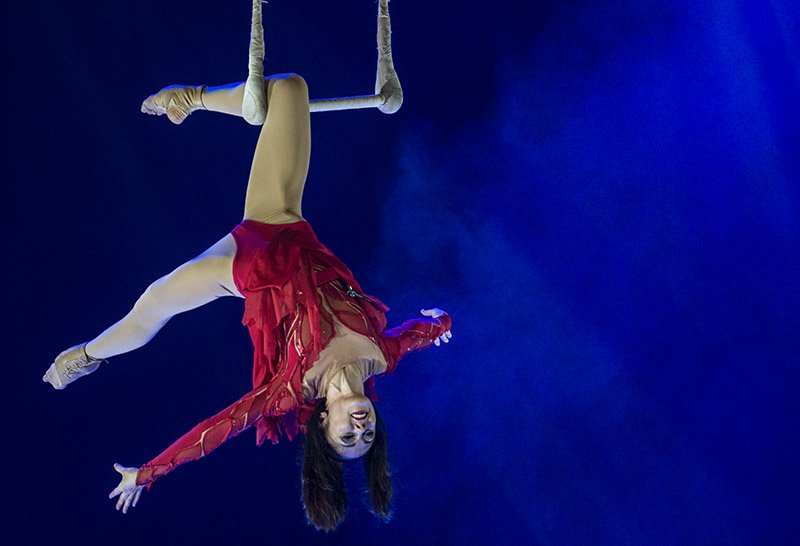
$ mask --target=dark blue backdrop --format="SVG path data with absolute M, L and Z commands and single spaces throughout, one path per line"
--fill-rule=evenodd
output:
M 408 357 L 398 374 L 380 382 L 397 490 L 395 518 L 388 525 L 375 522 L 361 503 L 359 468 L 350 469 L 351 516 L 335 535 L 323 536 L 305 525 L 300 505 L 295 444 L 256 448 L 250 433 L 158 483 L 126 517 L 105 497 L 118 481 L 111 464 L 140 465 L 201 419 L 230 403 L 249 388 L 251 345 L 240 320 L 242 302 L 231 298 L 176 318 L 146 348 L 113 359 L 107 368 L 59 393 L 39 380 L 58 351 L 94 336 L 123 315 L 148 283 L 209 246 L 239 222 L 250 160 L 258 130 L 235 118 L 198 112 L 180 127 L 138 113 L 141 100 L 168 83 L 227 83 L 245 77 L 249 1 L 42 2 L 3 3 L 3 169 L 6 246 L 4 274 L 4 528 L 12 543 L 217 544 L 268 543 L 496 544 L 515 539 L 526 544 L 776 544 L 800 540 L 798 517 L 798 174 L 800 170 L 800 9 L 795 1 L 636 0 L 481 3 L 398 0 L 392 3 L 395 57 L 407 99 L 394 117 L 372 111 L 314 114 L 312 166 L 303 210 L 323 241 L 348 263 L 366 287 L 392 305 L 392 323 L 435 305 L 451 311 L 455 323 L 452 344 Z M 374 2 L 273 1 L 266 5 L 267 71 L 304 74 L 314 98 L 368 92 L 374 81 Z

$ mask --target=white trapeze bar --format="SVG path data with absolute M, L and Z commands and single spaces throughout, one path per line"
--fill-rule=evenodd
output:
M 327 99 L 314 99 L 310 100 L 310 111 L 314 112 L 344 110 L 371 108 L 379 108 L 384 104 L 385 100 L 379 93 L 374 95 L 368 95 Z
M 399 79 L 393 65 L 391 47 L 391 30 L 388 6 L 389 0 L 379 0 L 377 31 L 378 59 L 375 89 L 374 95 L 366 95 L 326 99 L 315 99 L 310 101 L 310 111 L 314 112 L 371 108 L 377 108 L 388 115 L 395 112 L 402 106 L 403 94 Z M 264 44 L 261 6 L 262 0 L 253 0 L 253 5 L 248 71 L 243 102 L 243 116 L 249 124 L 262 125 L 266 117 L 266 99 L 263 81 Z

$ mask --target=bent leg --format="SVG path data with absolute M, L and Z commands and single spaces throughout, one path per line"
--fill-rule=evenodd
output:
M 209 86 L 204 89 L 201 96 L 202 105 L 206 110 L 235 116 L 242 117 L 242 106 L 244 95 L 245 82 L 237 82 L 218 86 Z
M 286 223 L 302 220 L 301 201 L 309 166 L 311 140 L 308 89 L 304 80 L 296 74 L 270 76 L 265 82 L 268 105 L 267 114 L 255 150 L 246 194 L 244 218 L 269 223 Z
M 141 111 L 151 115 L 166 115 L 174 124 L 180 124 L 195 111 L 204 110 L 241 117 L 245 86 L 245 82 L 236 82 L 228 84 L 215 86 L 199 85 L 195 86 L 179 85 L 170 85 L 151 95 L 142 102 Z
M 232 266 L 236 248 L 233 237 L 229 234 L 206 251 L 150 285 L 141 296 L 127 315 L 87 344 L 86 352 L 94 358 L 103 359 L 133 350 L 144 345 L 175 315 L 201 306 L 219 297 L 236 295 L 241 297 L 233 282 Z
M 183 122 L 189 115 L 198 110 L 205 110 L 239 117 L 243 116 L 242 109 L 246 82 L 241 81 L 217 86 L 195 85 L 171 85 L 163 88 L 145 99 L 142 104 L 141 111 L 151 115 L 167 115 L 172 122 L 178 124 Z M 265 83 L 272 79 L 286 78 L 285 74 L 265 77 Z
M 267 105 L 267 113 L 255 151 L 245 201 L 244 218 L 269 223 L 286 223 L 302 220 L 301 202 L 310 160 L 310 121 L 308 91 L 305 81 L 297 74 L 279 74 L 265 78 Z M 143 102 L 142 111 L 154 115 L 166 115 L 175 123 L 180 123 L 195 110 L 203 109 L 242 117 L 242 103 L 246 83 L 240 82 L 215 87 L 196 87 L 170 86 L 149 97 Z

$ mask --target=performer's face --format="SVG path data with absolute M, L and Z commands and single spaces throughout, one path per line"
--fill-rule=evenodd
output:
M 346 459 L 353 459 L 363 456 L 370 448 L 375 437 L 376 417 L 372 402 L 365 396 L 358 394 L 339 398 L 327 404 L 327 411 L 322 413 L 323 422 L 328 442 L 337 454 Z

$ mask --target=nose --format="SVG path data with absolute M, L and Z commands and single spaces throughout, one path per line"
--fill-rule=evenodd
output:
M 365 420 L 354 420 L 353 425 L 356 430 L 363 430 L 366 428 L 367 424 Z

